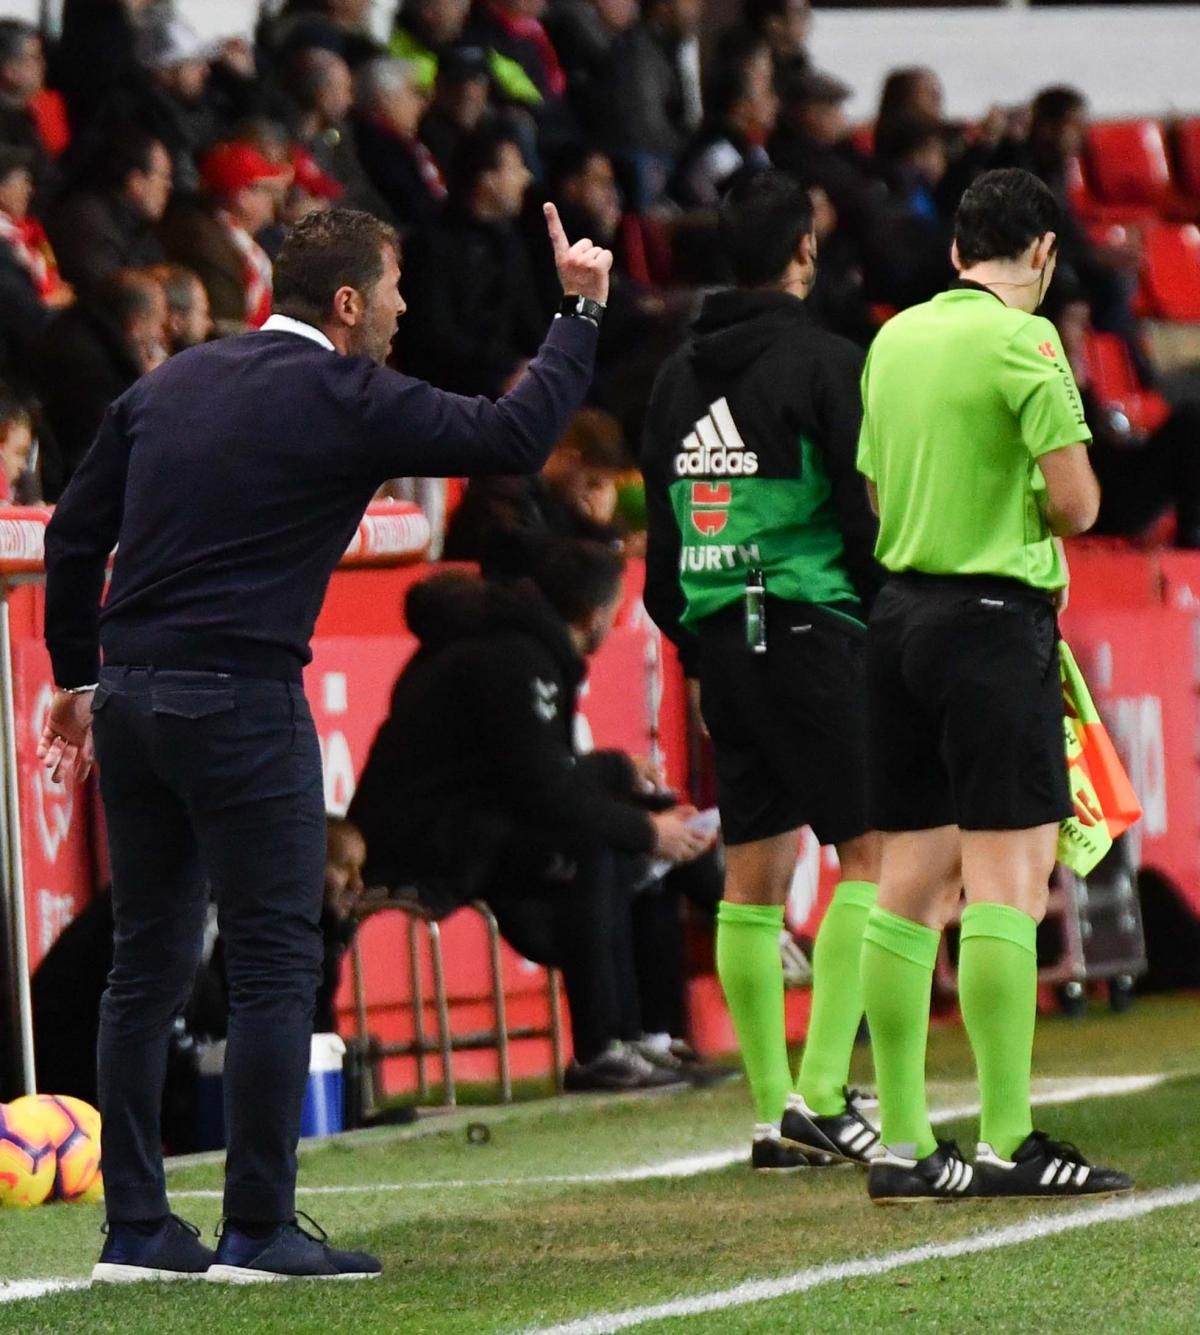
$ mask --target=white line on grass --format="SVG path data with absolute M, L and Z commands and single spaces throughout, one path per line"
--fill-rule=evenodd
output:
M 1191 1184 L 1086 1206 L 1067 1212 L 1031 1218 L 1023 1223 L 985 1232 L 948 1243 L 926 1245 L 851 1262 L 834 1263 L 803 1270 L 776 1279 L 745 1282 L 728 1289 L 614 1313 L 598 1314 L 556 1325 L 531 1329 L 526 1335 L 609 1335 L 651 1322 L 678 1317 L 685 1318 L 765 1302 L 846 1280 L 876 1277 L 894 1270 L 934 1260 L 945 1260 L 1002 1249 L 1101 1224 L 1129 1221 L 1163 1209 L 1200 1203 L 1200 1184 Z
M 43 1297 L 55 1293 L 81 1289 L 89 1287 L 91 1281 L 83 1279 L 47 1278 L 15 1281 L 0 1281 L 0 1304 Z
M 352 1184 L 297 1187 L 297 1195 L 318 1196 L 494 1187 L 501 1188 L 546 1185 L 592 1185 L 683 1178 L 727 1168 L 747 1159 L 745 1143 L 740 1146 L 631 1167 L 586 1173 L 520 1177 L 427 1180 L 405 1183 Z M 1038 1083 L 1031 1100 L 1035 1106 L 1066 1104 L 1095 1098 L 1128 1096 L 1154 1088 L 1172 1077 L 1162 1074 L 1045 1080 Z M 935 1109 L 931 1114 L 931 1122 L 939 1124 L 979 1114 L 979 1103 Z M 171 1190 L 171 1199 L 221 1199 L 223 1192 L 215 1189 Z

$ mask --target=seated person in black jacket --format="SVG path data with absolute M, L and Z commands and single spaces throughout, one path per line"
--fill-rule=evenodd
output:
M 508 549 L 531 547 L 538 551 L 552 538 L 590 539 L 611 546 L 620 543 L 621 531 L 616 519 L 618 475 L 630 466 L 619 423 L 610 415 L 598 409 L 582 409 L 573 419 L 540 475 L 481 477 L 471 479 L 448 528 L 442 554 L 444 560 L 481 561 L 500 539 Z
M 422 644 L 394 686 L 389 715 L 375 739 L 348 816 L 367 837 L 369 882 L 414 887 L 432 910 L 442 915 L 475 898 L 487 899 L 507 940 L 526 957 L 564 972 L 576 1056 L 566 1076 L 569 1089 L 640 1087 L 678 1076 L 653 1064 L 653 1048 L 638 1042 L 669 1007 L 649 992 L 661 983 L 655 959 L 680 950 L 677 925 L 650 914 L 665 933 L 658 949 L 642 948 L 643 970 L 634 956 L 632 893 L 651 855 L 677 863 L 691 862 L 709 849 L 711 841 L 689 828 L 691 808 L 652 811 L 638 801 L 639 775 L 628 757 L 617 751 L 577 755 L 574 744 L 576 696 L 588 663 L 613 623 L 621 596 L 622 558 L 599 544 L 566 540 L 549 548 L 535 580 L 490 585 L 470 575 L 446 572 L 413 587 L 407 598 L 407 622 Z

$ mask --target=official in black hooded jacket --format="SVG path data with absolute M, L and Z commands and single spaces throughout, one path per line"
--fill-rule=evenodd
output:
M 433 911 L 443 913 L 476 897 L 488 900 L 508 941 L 525 956 L 564 971 L 576 1058 L 567 1076 L 571 1088 L 625 1087 L 654 1082 L 654 1073 L 628 1044 L 641 1038 L 643 1027 L 633 953 L 630 892 L 634 860 L 651 854 L 688 863 L 706 850 L 710 841 L 688 829 L 689 807 L 653 812 L 637 801 L 637 773 L 627 755 L 606 750 L 579 757 L 574 748 L 575 699 L 587 662 L 611 627 L 620 600 L 622 559 L 600 544 L 566 540 L 550 548 L 533 582 L 491 586 L 464 574 L 440 574 L 409 591 L 407 622 L 422 644 L 394 687 L 389 715 L 377 734 L 348 815 L 368 841 L 367 883 L 416 886 Z

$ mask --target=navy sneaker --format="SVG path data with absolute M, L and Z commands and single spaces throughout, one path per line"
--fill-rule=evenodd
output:
M 157 1231 L 149 1234 L 129 1224 L 111 1221 L 103 1226 L 106 1238 L 99 1261 L 93 1268 L 92 1281 L 98 1283 L 121 1283 L 141 1281 L 169 1281 L 204 1278 L 216 1254 L 199 1241 L 200 1234 L 197 1228 L 174 1215 L 169 1215 Z
M 377 1278 L 382 1268 L 378 1259 L 365 1253 L 339 1250 L 328 1245 L 327 1234 L 305 1214 L 304 1219 L 315 1231 L 315 1235 L 302 1229 L 296 1219 L 281 1224 L 265 1238 L 252 1238 L 226 1221 L 221 1232 L 217 1252 L 206 1275 L 213 1282 L 244 1283 L 295 1280 L 344 1280 Z

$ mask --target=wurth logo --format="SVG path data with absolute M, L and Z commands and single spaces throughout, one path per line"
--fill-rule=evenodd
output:
M 675 471 L 679 477 L 694 476 L 752 476 L 758 472 L 759 462 L 756 452 L 747 449 L 730 411 L 727 399 L 722 397 L 710 405 L 708 414 L 695 424 L 695 429 L 683 440 L 683 449 L 675 456 Z
M 1038 352 L 1045 357 L 1052 360 L 1057 359 L 1057 351 L 1054 345 L 1047 341 L 1038 345 Z
M 733 488 L 730 482 L 717 483 L 697 482 L 691 486 L 691 517 L 694 528 L 703 536 L 715 536 L 722 532 L 728 521 L 728 510 L 733 498 Z

